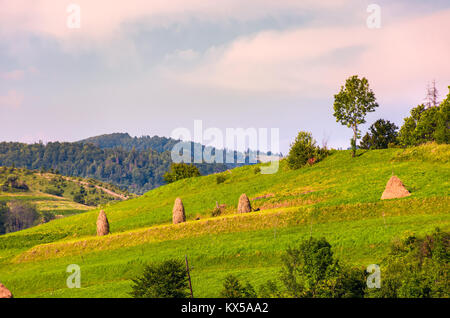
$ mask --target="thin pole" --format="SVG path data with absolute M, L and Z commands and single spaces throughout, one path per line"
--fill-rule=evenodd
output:
M 190 272 L 188 262 L 187 255 L 185 255 L 186 270 L 187 270 L 189 285 L 191 296 L 192 299 L 193 297 L 193 291 L 191 281 Z

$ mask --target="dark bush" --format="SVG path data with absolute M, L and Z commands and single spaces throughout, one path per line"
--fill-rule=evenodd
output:
M 387 120 L 380 119 L 370 126 L 369 131 L 363 138 L 360 144 L 360 148 L 365 149 L 384 149 L 388 148 L 389 144 L 395 144 L 397 141 L 398 132 L 397 134 L 398 127 L 393 123 Z
M 4 227 L 6 233 L 13 232 L 25 229 L 35 225 L 39 222 L 39 214 L 34 206 L 29 203 L 20 201 L 11 201 L 8 205 L 8 210 L 4 219 Z
M 167 183 L 171 183 L 182 179 L 200 176 L 200 173 L 197 167 L 194 165 L 182 163 L 172 163 L 170 167 L 170 171 L 166 172 L 163 177 L 164 179 Z
M 48 194 L 54 195 L 62 197 L 64 192 L 64 190 L 59 188 L 58 188 L 49 187 L 45 189 L 44 192 Z
M 380 265 L 382 269 L 382 280 L 381 287 L 368 290 L 368 297 L 397 298 L 427 298 L 431 297 L 442 298 L 446 298 L 450 297 L 449 273 L 450 263 L 450 234 L 436 229 L 436 231 L 430 235 L 420 238 L 412 234 L 402 240 L 396 241 L 391 245 L 391 249 L 389 253 L 383 260 Z
M 224 298 L 256 298 L 257 295 L 252 285 L 248 282 L 244 285 L 241 284 L 237 277 L 231 274 L 226 277 L 224 282 L 222 291 L 220 293 L 219 297 Z
M 219 207 L 215 207 L 211 213 L 211 216 L 214 217 L 221 215 L 221 209 Z
M 85 195 L 84 195 L 81 193 L 76 193 L 75 195 L 74 193 L 73 200 L 74 202 L 82 204 L 85 204 Z
M 302 167 L 306 164 L 313 164 L 323 159 L 328 155 L 328 151 L 324 148 L 322 149 L 316 145 L 316 142 L 312 136 L 311 133 L 307 132 L 300 131 L 296 138 L 295 142 L 291 144 L 291 146 L 287 160 L 289 168 L 294 169 L 298 169 Z
M 55 217 L 55 216 L 52 212 L 48 211 L 41 211 L 40 214 L 41 214 L 42 222 L 45 223 L 46 223 L 54 219 Z
M 220 184 L 226 181 L 226 177 L 223 175 L 220 174 L 216 176 L 216 183 L 219 184 Z
M 145 267 L 142 276 L 132 280 L 134 284 L 132 287 L 133 290 L 131 294 L 134 298 L 184 298 L 188 297 L 189 293 L 188 278 L 186 269 L 183 262 L 172 259 L 159 264 L 152 264 Z
M 298 248 L 289 248 L 282 258 L 283 266 L 280 278 L 281 288 L 274 281 L 269 281 L 261 287 L 261 291 L 265 297 L 269 297 L 328 298 L 342 298 L 363 297 L 365 288 L 364 271 L 350 268 L 341 265 L 338 261 L 334 259 L 330 244 L 324 238 L 320 239 L 311 238 L 301 242 Z
M 24 191 L 28 191 L 29 189 L 28 185 L 23 181 L 20 181 L 17 175 L 9 175 L 7 178 L 6 182 L 2 185 L 2 191 L 7 192 Z

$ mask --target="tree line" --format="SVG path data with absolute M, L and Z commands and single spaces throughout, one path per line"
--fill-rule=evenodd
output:
M 142 150 L 133 149 L 129 150 L 119 147 L 103 149 L 93 144 L 88 143 L 50 142 L 44 145 L 43 143 L 27 144 L 15 142 L 1 142 L 0 147 L 0 165 L 21 167 L 29 169 L 58 172 L 63 175 L 93 178 L 105 182 L 109 182 L 136 194 L 141 194 L 165 183 L 164 175 L 169 169 L 172 162 L 170 152 L 166 151 L 160 152 L 152 149 Z M 228 170 L 228 165 L 216 163 L 195 164 L 202 175 Z
M 410 116 L 405 118 L 402 126 L 399 132 L 396 125 L 387 120 L 380 119 L 371 125 L 368 132 L 364 136 L 359 147 L 365 149 L 380 149 L 398 146 L 404 147 L 413 146 L 428 142 L 449 143 L 450 139 L 450 92 L 444 100 L 440 104 L 437 100 L 437 90 L 433 81 L 433 86 L 428 88 L 426 102 L 415 107 L 410 111 Z M 334 114 L 336 121 L 352 129 L 353 135 L 351 142 L 352 155 L 355 156 L 357 145 L 357 141 L 361 136 L 359 126 L 367 121 L 365 119 L 367 113 L 372 112 L 379 106 L 376 100 L 374 92 L 370 89 L 368 81 L 365 77 L 360 79 L 356 74 L 346 80 L 345 85 L 341 87 L 339 93 L 334 96 Z
M 366 113 L 374 112 L 378 105 L 374 92 L 370 89 L 368 80 L 354 75 L 347 79 L 345 83 L 334 97 L 334 116 L 337 122 L 352 129 L 353 136 L 350 141 L 350 148 L 354 158 L 358 149 L 380 149 L 415 146 L 429 142 L 443 143 L 448 144 L 450 140 L 450 85 L 448 96 L 441 102 L 437 102 L 437 91 L 435 87 L 429 88 L 427 95 L 428 101 L 411 109 L 410 116 L 406 117 L 401 128 L 388 120 L 379 119 L 372 124 L 358 146 L 357 141 L 361 138 L 360 125 L 366 123 Z M 326 146 L 320 147 L 309 132 L 300 131 L 291 146 L 287 160 L 288 166 L 292 169 L 297 169 L 307 164 L 311 165 L 321 160 L 332 152 Z

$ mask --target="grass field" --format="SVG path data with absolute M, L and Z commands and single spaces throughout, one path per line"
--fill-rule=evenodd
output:
M 284 160 L 280 164 L 280 170 L 274 175 L 262 175 L 255 171 L 255 166 L 246 166 L 222 173 L 226 178 L 225 182 L 218 184 L 214 175 L 182 180 L 153 190 L 138 198 L 108 205 L 103 208 L 107 214 L 112 234 L 105 237 L 95 238 L 98 209 L 54 221 L 22 231 L 0 236 L 0 279 L 13 293 L 15 297 L 129 297 L 131 279 L 139 274 L 146 263 L 188 256 L 191 264 L 194 293 L 195 297 L 218 297 L 225 275 L 231 273 L 257 286 L 276 275 L 280 268 L 280 255 L 285 249 L 310 236 L 325 237 L 332 244 L 335 255 L 343 262 L 363 268 L 370 264 L 379 263 L 393 240 L 413 232 L 420 235 L 431 232 L 435 227 L 450 230 L 449 188 L 450 166 L 450 146 L 429 144 L 414 148 L 359 151 L 357 158 L 351 158 L 349 151 L 337 151 L 318 164 L 293 171 L 287 169 Z M 398 175 L 412 195 L 401 199 L 381 201 L 380 197 L 391 174 Z M 187 213 L 187 223 L 171 225 L 173 201 L 178 196 L 182 198 Z M 66 285 L 68 264 L 78 264 L 81 268 L 81 289 L 69 289 Z M 252 206 L 261 210 L 243 215 L 235 214 L 238 198 L 244 192 L 252 199 Z M 225 213 L 217 217 L 210 217 L 217 202 L 226 205 Z

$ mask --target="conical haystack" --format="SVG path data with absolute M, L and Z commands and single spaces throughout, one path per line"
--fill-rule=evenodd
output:
M 186 221 L 185 210 L 181 199 L 180 198 L 176 198 L 173 209 L 173 224 L 176 224 L 181 223 Z
M 251 205 L 249 199 L 245 193 L 244 193 L 240 196 L 238 206 L 238 213 L 247 213 L 252 211 Z
M 410 193 L 405 187 L 400 179 L 396 176 L 392 176 L 387 183 L 386 187 L 381 197 L 382 200 L 387 199 L 402 198 L 410 195 Z
M 109 235 L 109 223 L 106 215 L 104 211 L 102 210 L 101 210 L 98 217 L 97 222 L 97 236 Z
M 13 296 L 11 292 L 1 283 L 0 284 L 0 298 L 13 298 Z

